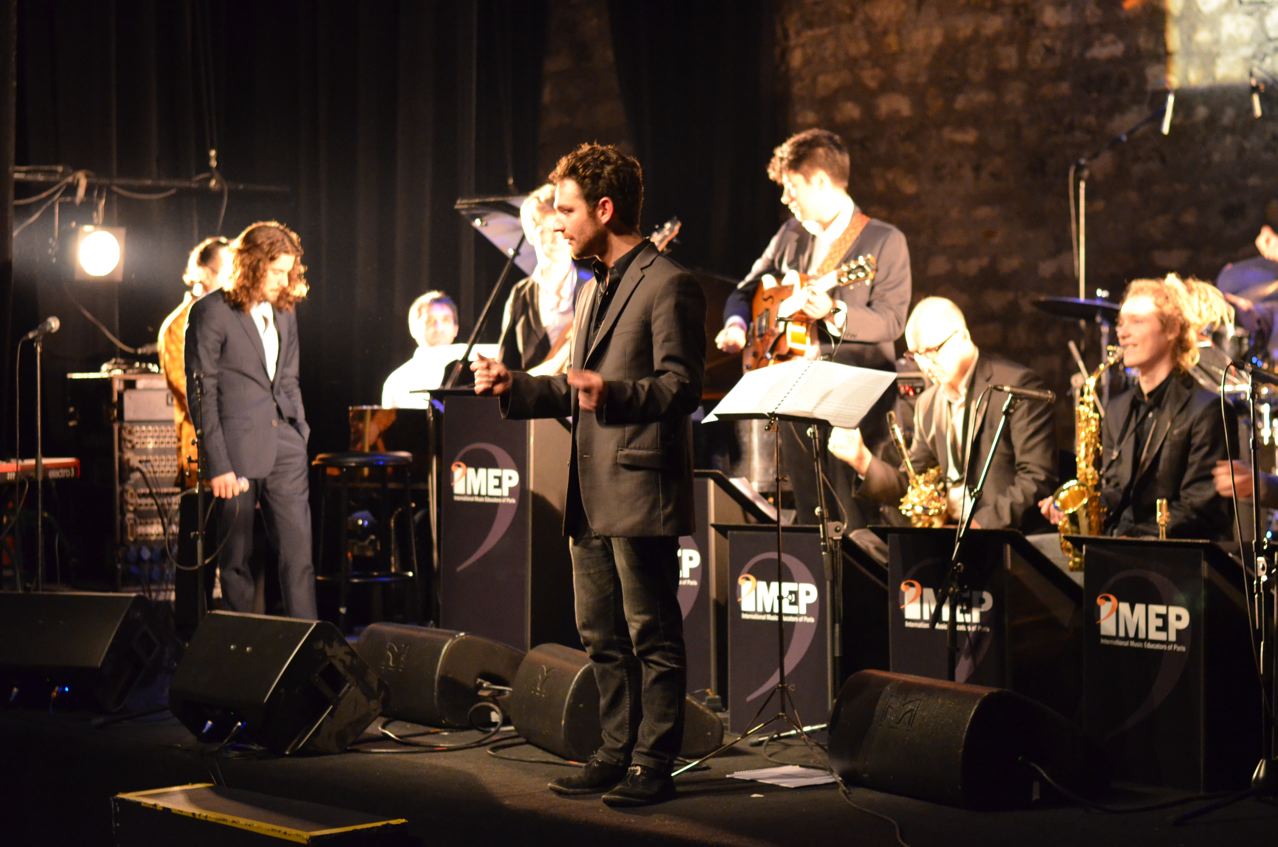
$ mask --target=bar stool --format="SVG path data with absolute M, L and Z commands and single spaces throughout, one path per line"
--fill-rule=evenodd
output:
M 318 454 L 312 463 L 318 477 L 320 511 L 316 583 L 337 583 L 337 626 L 345 633 L 353 586 L 367 586 L 372 595 L 373 618 L 380 612 L 380 593 L 403 585 L 409 593 L 407 616 L 415 621 L 420 612 L 418 570 L 410 483 L 412 456 L 409 452 L 336 452 Z M 335 533 L 330 533 L 329 518 L 336 515 Z M 329 544 L 329 534 L 336 534 L 336 545 Z

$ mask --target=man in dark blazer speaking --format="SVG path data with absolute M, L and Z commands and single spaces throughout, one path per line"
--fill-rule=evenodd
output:
M 608 805 L 641 805 L 666 800 L 675 793 L 670 773 L 681 743 L 686 674 L 676 559 L 679 536 L 693 530 L 691 414 L 700 403 L 704 368 L 704 297 L 694 277 L 661 253 L 638 232 L 643 190 L 640 163 L 612 147 L 586 143 L 561 159 L 554 170 L 556 223 L 577 259 L 594 258 L 595 276 L 581 292 L 575 313 L 570 368 L 566 375 L 534 377 L 485 358 L 474 364 L 476 393 L 499 395 L 506 418 L 572 417 L 573 442 L 564 528 L 570 538 L 577 626 L 594 671 L 600 694 L 602 744 L 582 772 L 553 781 L 549 787 L 558 794 L 601 794 Z
M 255 580 L 250 568 L 255 505 L 261 502 L 268 535 L 277 552 L 285 614 L 301 618 L 316 618 L 306 444 L 309 433 L 300 388 L 298 331 L 293 306 L 306 292 L 300 237 L 280 223 L 266 222 L 251 225 L 231 244 L 231 288 L 211 293 L 194 304 L 188 319 L 185 361 L 189 394 L 197 428 L 202 428 L 203 466 L 214 496 L 225 501 L 218 523 L 222 595 L 230 611 L 254 612 Z

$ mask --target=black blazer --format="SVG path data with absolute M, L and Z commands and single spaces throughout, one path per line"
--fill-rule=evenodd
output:
M 1019 400 L 1011 413 L 973 519 L 983 528 L 1015 528 L 1027 533 L 1051 530 L 1036 503 L 1053 492 L 1057 484 L 1054 421 L 1051 404 L 1039 401 Z M 944 394 L 939 385 L 929 386 L 919 397 L 915 406 L 914 433 L 909 455 L 915 470 L 921 473 L 934 465 L 947 474 L 946 425 L 948 418 Z M 969 399 L 974 406 L 989 385 L 1010 385 L 1045 390 L 1045 383 L 1028 368 L 982 351 L 977 362 Z M 974 487 L 991 447 L 1005 396 L 991 392 L 972 418 L 972 465 L 968 468 L 967 483 Z M 859 492 L 882 502 L 897 503 L 909 485 L 905 471 L 874 457 Z
M 857 285 L 833 289 L 831 296 L 847 305 L 848 313 L 841 343 L 833 360 L 848 364 L 881 368 L 892 366 L 895 360 L 894 342 L 903 332 L 912 290 L 910 260 L 905 237 L 895 226 L 873 218 L 842 257 L 842 262 L 867 254 L 875 255 L 877 263 L 876 277 L 870 285 Z M 789 270 L 807 271 L 815 240 L 797 219 L 790 218 L 776 233 L 747 276 L 728 297 L 724 309 L 724 320 L 736 315 L 749 323 L 752 299 L 762 276 L 770 273 L 779 277 Z M 828 353 L 834 341 L 820 323 L 823 350 Z
M 1110 398 L 1102 428 L 1103 459 L 1101 495 L 1107 510 L 1106 532 L 1117 536 L 1157 536 L 1155 508 L 1157 498 L 1169 500 L 1169 536 L 1221 540 L 1232 538 L 1232 514 L 1230 504 L 1215 492 L 1211 471 L 1216 462 L 1227 458 L 1226 426 L 1222 423 L 1219 396 L 1199 387 L 1190 375 L 1177 369 L 1169 378 L 1170 382 L 1145 445 L 1137 445 L 1135 438 L 1122 432 L 1132 406 L 1134 388 Z M 1236 420 L 1232 409 L 1227 406 L 1229 431 L 1236 431 Z M 1135 479 L 1130 501 L 1124 501 L 1125 489 Z
M 582 507 L 592 530 L 600 535 L 617 537 L 678 536 L 694 530 L 691 413 L 700 405 L 705 356 L 705 300 L 699 284 L 693 275 L 649 244 L 633 260 L 618 285 L 589 350 L 586 346 L 586 329 L 597 283 L 592 280 L 579 292 L 570 367 L 598 372 L 608 385 L 604 406 L 593 414 L 582 414 L 564 375 L 536 377 L 514 371 L 511 390 L 501 396 L 502 414 L 511 419 L 572 416 L 573 444 L 570 479 L 578 480 Z
M 253 480 L 266 477 L 275 464 L 276 438 L 266 436 L 283 421 L 296 428 L 305 441 L 309 435 L 299 382 L 299 348 L 296 316 L 292 311 L 273 310 L 280 343 L 274 381 L 268 377 L 262 340 L 248 312 L 232 307 L 221 290 L 202 297 L 191 307 L 186 332 L 185 359 L 189 401 L 198 426 L 201 419 L 204 431 L 203 446 L 209 479 L 230 472 Z M 197 410 L 194 384 L 197 373 L 203 376 L 203 401 Z
M 538 364 L 546 359 L 551 349 L 550 339 L 540 316 L 538 305 L 538 284 L 532 277 L 526 277 L 515 284 L 505 304 L 499 347 L 498 359 L 510 370 L 525 370 Z

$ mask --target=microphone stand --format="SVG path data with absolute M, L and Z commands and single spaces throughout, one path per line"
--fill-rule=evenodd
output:
M 453 368 L 446 378 L 442 387 L 446 389 L 453 388 L 467 364 L 480 332 L 486 323 L 489 315 L 499 295 L 504 292 L 507 280 L 514 265 L 515 259 L 526 241 L 526 235 L 521 233 L 520 239 L 512 249 L 508 251 L 508 258 L 495 284 L 492 288 L 481 312 L 467 340 L 467 345 L 460 360 L 454 364 Z
M 960 580 L 964 570 L 961 556 L 969 528 L 978 503 L 982 495 L 986 480 L 1010 415 L 1019 399 L 1016 395 L 1008 393 L 1002 407 L 999 423 L 976 485 L 970 493 L 957 530 L 948 573 L 940 596 L 933 610 L 929 627 L 934 631 L 937 627 L 943 611 L 948 607 L 947 636 L 947 679 L 957 682 L 956 673 L 958 652 L 957 633 L 957 604 Z M 974 444 L 969 444 L 964 469 L 969 467 Z M 966 420 L 964 426 L 971 425 Z
M 1071 198 L 1077 197 L 1076 219 L 1077 231 L 1076 254 L 1075 256 L 1079 299 L 1086 299 L 1086 186 L 1090 175 L 1089 164 L 1111 149 L 1126 143 L 1131 136 L 1147 125 L 1162 121 L 1166 112 L 1166 104 L 1153 111 L 1131 127 L 1109 139 L 1106 143 L 1093 153 L 1078 159 L 1070 167 L 1070 186 Z
M 36 509 L 37 565 L 34 590 L 38 592 L 43 591 L 43 578 L 45 565 L 44 518 L 44 475 L 42 413 L 42 362 L 43 336 L 37 335 L 33 340 L 35 356 L 35 381 L 36 444 L 35 463 Z
M 1258 415 L 1255 389 L 1256 377 L 1254 366 L 1248 364 L 1243 369 L 1247 372 L 1250 423 L 1249 444 L 1251 463 L 1253 536 L 1251 548 L 1252 565 L 1251 596 L 1247 601 L 1252 604 L 1253 617 L 1259 640 L 1257 651 L 1261 704 L 1261 756 L 1253 771 L 1248 788 L 1181 815 L 1173 820 L 1173 825 L 1178 825 L 1214 812 L 1251 797 L 1273 797 L 1278 794 L 1278 763 L 1275 759 L 1274 735 L 1275 727 L 1271 697 L 1274 683 L 1273 660 L 1269 653 L 1272 648 L 1267 594 L 1269 577 L 1268 573 L 1267 544 L 1261 531 L 1260 473 L 1256 456 Z
M 197 627 L 208 611 L 205 581 L 205 573 L 206 521 L 207 515 L 204 503 L 205 496 L 206 456 L 203 447 L 203 374 L 195 371 L 191 376 L 193 393 L 195 404 L 189 407 L 200 411 L 192 416 L 195 432 L 195 441 L 197 469 L 195 490 L 196 502 L 196 528 L 194 532 L 196 564 L 193 572 L 196 596 L 195 605 L 195 623 Z
M 1269 653 L 1272 648 L 1269 638 L 1271 623 L 1268 619 L 1267 596 L 1269 578 L 1266 551 L 1267 544 L 1261 531 L 1260 474 L 1257 458 L 1257 440 L 1258 420 L 1256 394 L 1255 367 L 1249 364 L 1247 368 L 1250 424 L 1249 443 L 1251 458 L 1253 536 L 1252 548 L 1253 568 L 1252 595 L 1259 638 L 1258 654 L 1262 704 L 1262 733 L 1261 756 L 1252 774 L 1250 792 L 1260 796 L 1274 796 L 1278 791 L 1278 764 L 1274 757 L 1274 728 L 1272 708 L 1265 708 L 1266 697 L 1273 692 L 1273 660 Z

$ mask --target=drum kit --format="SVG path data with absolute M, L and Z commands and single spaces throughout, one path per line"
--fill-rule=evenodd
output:
M 1249 420 L 1244 407 L 1249 383 L 1247 374 L 1232 366 L 1245 364 L 1278 378 L 1278 365 L 1269 339 L 1259 332 L 1250 332 L 1240 326 L 1227 325 L 1200 340 L 1200 357 L 1191 374 L 1202 387 L 1217 394 L 1223 393 L 1238 405 L 1240 436 L 1245 436 Z M 1087 299 L 1068 297 L 1039 297 L 1034 304 L 1039 310 L 1058 318 L 1096 325 L 1101 332 L 1102 350 L 1112 336 L 1118 320 L 1120 305 L 1106 298 Z M 1259 463 L 1262 470 L 1272 473 L 1278 469 L 1278 390 L 1267 383 L 1257 383 L 1257 396 Z M 1278 310 L 1278 280 L 1266 280 L 1247 287 L 1236 295 L 1258 304 L 1265 303 Z

